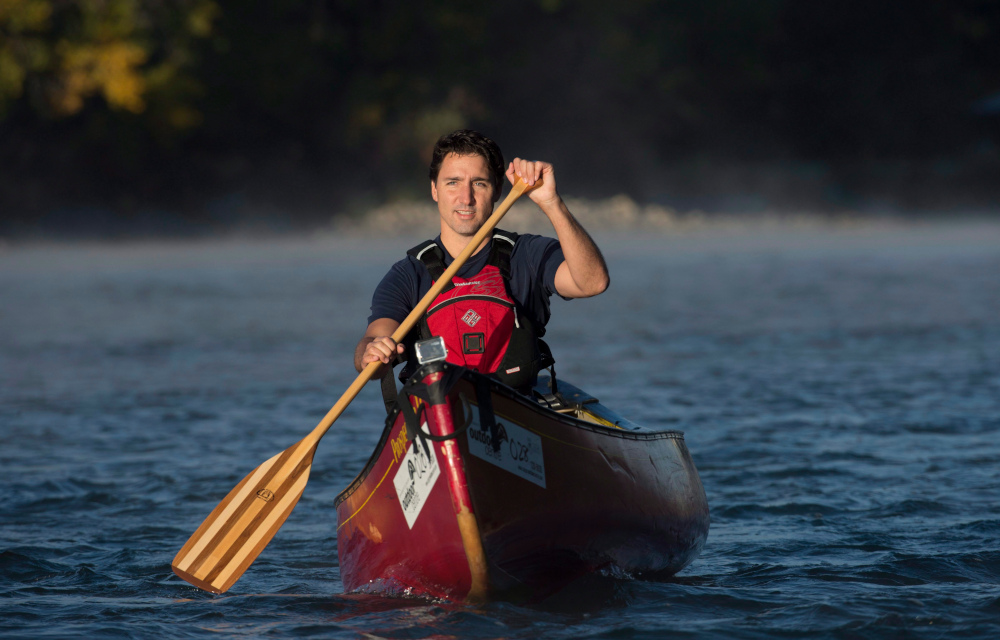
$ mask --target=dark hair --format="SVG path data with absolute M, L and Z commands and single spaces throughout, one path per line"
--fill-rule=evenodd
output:
M 451 153 L 458 155 L 478 155 L 485 159 L 490 172 L 490 176 L 494 189 L 494 201 L 499 200 L 503 185 L 505 170 L 503 155 L 498 145 L 490 138 L 476 131 L 466 129 L 456 131 L 441 137 L 435 145 L 430 165 L 429 176 L 432 182 L 436 182 L 442 162 L 447 155 Z

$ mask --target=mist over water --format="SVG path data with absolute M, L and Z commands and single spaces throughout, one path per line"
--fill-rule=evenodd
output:
M 555 301 L 547 338 L 557 358 L 557 373 L 638 423 L 683 430 L 709 497 L 713 524 L 702 556 L 672 580 L 650 581 L 608 576 L 589 578 L 539 607 L 496 603 L 474 607 L 344 594 L 337 564 L 334 497 L 362 468 L 379 437 L 384 413 L 376 386 L 367 388 L 322 440 L 303 500 L 259 559 L 225 597 L 203 593 L 172 575 L 172 556 L 222 497 L 251 469 L 308 433 L 356 376 L 350 360 L 367 318 L 371 292 L 390 264 L 421 238 L 287 238 L 271 240 L 8 247 L 0 251 L 0 460 L 5 484 L 0 509 L 0 635 L 13 638 L 120 637 L 200 637 L 743 638 L 996 638 L 1000 629 L 1000 278 L 1000 223 L 959 221 L 947 223 L 709 229 L 685 233 L 594 233 L 611 266 L 612 288 L 595 300 Z

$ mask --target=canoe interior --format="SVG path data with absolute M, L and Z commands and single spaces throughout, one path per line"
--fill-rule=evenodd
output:
M 621 416 L 600 403 L 598 399 L 568 382 L 558 380 L 555 394 L 551 388 L 551 377 L 542 375 L 533 389 L 535 402 L 544 407 L 562 415 L 593 424 L 625 430 L 654 432 Z M 675 433 L 682 437 L 684 433 L 677 431 L 661 432 L 659 433 Z

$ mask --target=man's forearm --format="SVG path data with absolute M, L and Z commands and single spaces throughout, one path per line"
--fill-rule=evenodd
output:
M 561 198 L 557 198 L 554 202 L 539 205 L 552 224 L 563 251 L 566 266 L 571 281 L 569 285 L 563 280 L 557 284 L 572 291 L 558 291 L 562 295 L 571 294 L 567 297 L 589 297 L 603 292 L 609 286 L 609 276 L 603 256 L 591 237 L 575 218 Z

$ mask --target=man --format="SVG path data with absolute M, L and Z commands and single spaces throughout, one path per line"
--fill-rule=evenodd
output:
M 359 371 L 374 360 L 387 364 L 398 353 L 413 358 L 411 342 L 438 334 L 445 338 L 449 361 L 489 374 L 524 392 L 532 385 L 539 369 L 548 363 L 538 342 L 549 317 L 549 298 L 554 292 L 566 299 L 594 296 L 604 291 L 610 283 L 607 268 L 599 249 L 568 209 L 558 193 L 552 164 L 515 158 L 504 171 L 503 155 L 494 141 L 475 131 L 461 130 L 442 137 L 435 146 L 430 167 L 431 193 L 440 213 L 440 237 L 411 249 L 406 258 L 394 264 L 374 293 L 368 327 L 355 352 L 355 367 Z M 390 337 L 443 271 L 461 253 L 489 217 L 501 193 L 504 174 L 512 185 L 518 177 L 531 187 L 541 180 L 541 185 L 526 194 L 551 221 L 558 240 L 535 235 L 519 235 L 495 230 L 459 270 L 451 286 L 436 299 L 418 328 L 404 343 L 397 344 Z M 383 376 L 389 368 L 383 367 L 377 377 Z M 411 361 L 401 378 L 409 374 Z

